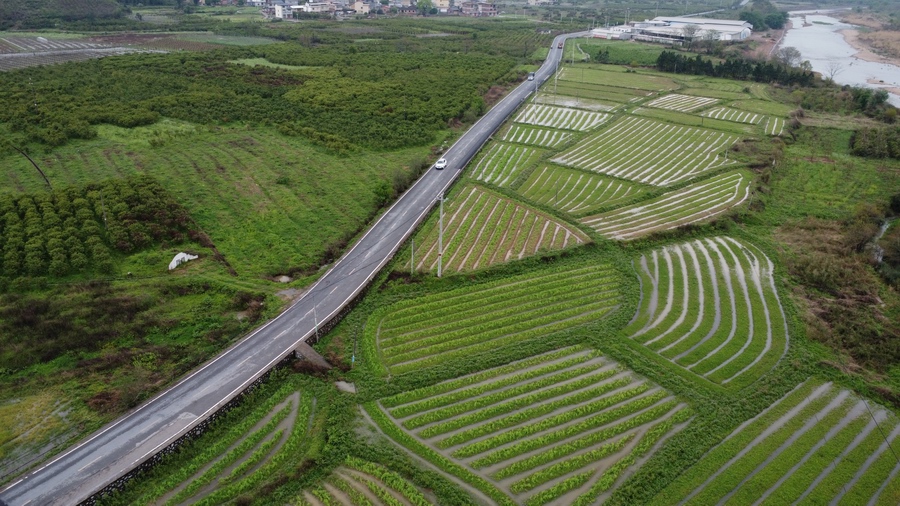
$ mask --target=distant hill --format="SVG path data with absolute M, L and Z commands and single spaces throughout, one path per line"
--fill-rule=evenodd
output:
M 66 23 L 84 21 L 88 22 L 120 18 L 124 16 L 126 12 L 122 6 L 114 0 L 5 0 L 0 3 L 0 30 L 17 29 L 46 28 L 57 26 L 61 22 Z

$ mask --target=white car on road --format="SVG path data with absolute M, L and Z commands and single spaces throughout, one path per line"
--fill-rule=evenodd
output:
M 439 170 L 443 169 L 448 166 L 448 161 L 444 158 L 440 158 L 435 164 L 434 167 Z

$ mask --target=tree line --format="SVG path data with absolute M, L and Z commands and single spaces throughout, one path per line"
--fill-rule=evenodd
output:
M 716 64 L 710 59 L 697 55 L 693 58 L 669 51 L 663 51 L 657 59 L 656 68 L 661 71 L 697 75 L 703 75 L 722 78 L 769 83 L 776 83 L 788 85 L 811 86 L 815 81 L 815 74 L 811 71 L 795 68 L 772 61 L 754 61 L 741 58 L 730 58 Z

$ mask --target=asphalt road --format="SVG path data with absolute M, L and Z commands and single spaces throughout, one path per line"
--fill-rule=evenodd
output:
M 583 32 L 556 37 L 547 59 L 532 81 L 525 81 L 488 112 L 444 154 L 450 165 L 444 170 L 429 169 L 307 293 L 286 311 L 180 381 L 175 385 L 40 468 L 25 475 L 0 492 L 0 502 L 12 506 L 37 505 L 71 505 L 80 503 L 144 462 L 179 438 L 228 402 L 289 354 L 297 345 L 315 334 L 317 323 L 329 320 L 357 295 L 389 260 L 461 172 L 461 170 L 496 130 L 535 89 L 552 75 L 561 57 L 557 42 L 567 38 L 587 35 Z

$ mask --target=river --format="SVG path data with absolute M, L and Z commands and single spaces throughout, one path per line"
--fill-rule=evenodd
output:
M 885 63 L 865 61 L 854 56 L 858 51 L 846 42 L 840 30 L 856 28 L 856 26 L 844 23 L 837 19 L 816 11 L 794 11 L 789 13 L 791 26 L 787 31 L 779 47 L 793 46 L 798 49 L 805 60 L 809 60 L 814 70 L 828 76 L 835 61 L 841 70 L 835 74 L 834 79 L 837 83 L 874 88 L 883 88 L 890 92 L 889 101 L 895 106 L 900 107 L 900 94 L 895 93 L 900 87 L 900 67 Z M 894 93 L 887 88 L 895 88 Z

